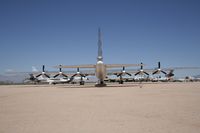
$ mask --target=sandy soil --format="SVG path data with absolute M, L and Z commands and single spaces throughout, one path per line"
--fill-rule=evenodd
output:
M 64 85 L 53 86 L 47 85 L 11 86 L 0 86 L 0 133 L 134 133 L 200 133 L 200 83 L 164 83 L 160 84 L 144 84 L 141 89 L 138 84 L 123 86 L 118 87 L 114 85 L 110 85 L 104 88 L 97 88 L 90 86 L 83 87 Z

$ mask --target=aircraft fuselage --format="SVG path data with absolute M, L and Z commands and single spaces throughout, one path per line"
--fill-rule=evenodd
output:
M 96 76 L 100 81 L 104 81 L 104 80 L 106 77 L 106 67 L 104 63 L 102 62 L 104 61 L 98 61 L 96 65 Z

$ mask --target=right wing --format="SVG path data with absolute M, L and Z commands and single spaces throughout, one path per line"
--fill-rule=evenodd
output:
M 75 72 L 71 71 L 67 71 L 69 72 L 65 74 L 69 75 L 73 75 L 72 76 L 78 72 L 79 70 L 79 68 L 96 68 L 96 65 L 92 64 L 88 64 L 84 65 L 63 65 L 55 66 L 55 68 L 75 68 L 78 70 L 76 72 L 74 71 Z M 93 70 L 85 70 L 81 71 L 81 75 L 82 74 L 86 76 L 90 76 L 88 75 L 93 76 L 95 75 L 95 71 Z

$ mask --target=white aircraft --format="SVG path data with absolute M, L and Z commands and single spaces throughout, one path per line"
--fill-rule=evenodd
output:
M 78 75 L 82 77 L 84 77 L 88 75 L 95 75 L 98 79 L 98 81 L 95 86 L 99 87 L 103 86 L 107 86 L 106 85 L 104 81 L 106 79 L 107 73 L 107 69 L 110 68 L 120 68 L 120 67 L 124 69 L 126 67 L 141 66 L 141 64 L 104 64 L 103 60 L 102 47 L 101 32 L 99 28 L 98 33 L 98 51 L 97 62 L 96 64 L 82 65 L 78 65 L 62 66 L 55 66 L 58 68 L 77 68 L 79 71 L 79 68 L 94 68 L 95 70 L 95 72 L 86 74 L 86 75 L 81 74 L 78 70 L 77 72 L 78 73 L 74 75 L 74 77 Z M 125 73 L 125 70 L 123 70 L 123 73 Z

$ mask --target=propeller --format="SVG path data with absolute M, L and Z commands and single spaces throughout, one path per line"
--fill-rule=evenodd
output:
M 83 76 L 84 78 L 85 76 L 85 75 L 81 73 L 80 72 L 79 68 L 77 68 L 77 70 L 76 74 L 75 74 L 71 77 L 80 76 L 81 76 L 81 80 Z
M 75 74 L 70 78 L 71 82 L 73 80 L 75 76 L 80 76 L 80 85 L 84 85 L 83 77 L 84 77 L 88 76 L 85 74 L 85 75 L 81 73 L 80 72 L 79 68 L 77 68 L 77 70 L 76 74 Z
M 148 73 L 143 70 L 143 63 L 141 61 L 141 66 L 140 70 L 136 73 L 135 74 L 136 77 L 138 74 L 143 75 L 143 74 L 150 75 Z
M 37 78 L 42 75 L 46 76 L 46 77 L 50 78 L 50 76 L 46 74 L 45 69 L 45 65 L 43 65 L 42 68 L 42 73 L 39 74 L 35 77 Z
M 121 72 L 116 74 L 117 76 L 118 77 L 126 74 L 130 76 L 133 76 L 131 74 L 125 71 L 125 68 L 124 65 Z
M 166 75 L 167 73 L 161 69 L 161 65 L 159 61 L 158 63 L 158 68 L 151 74 L 154 74 L 152 75 L 157 74 L 161 72 Z
M 131 74 L 125 71 L 125 68 L 124 65 L 120 73 L 113 73 L 118 77 L 120 77 L 119 84 L 123 84 L 123 80 L 122 76 L 124 75 L 133 76 Z
M 62 68 L 60 67 L 63 65 L 59 65 L 59 73 L 54 76 L 54 78 L 58 77 L 59 76 L 69 77 L 67 75 L 62 72 Z

